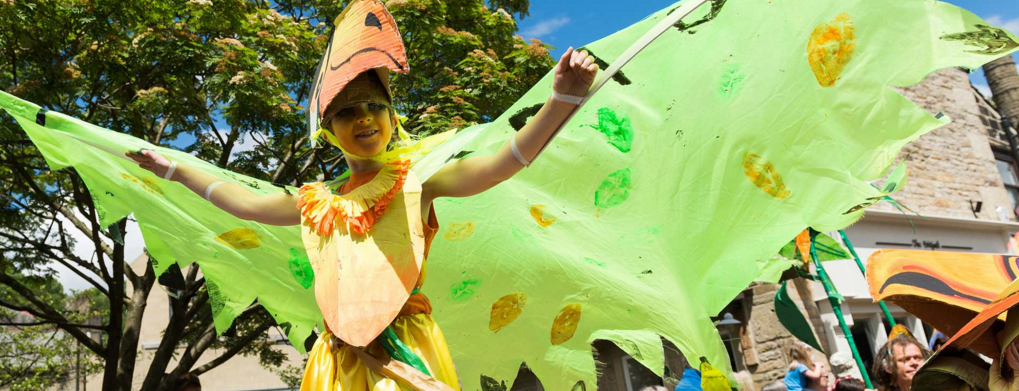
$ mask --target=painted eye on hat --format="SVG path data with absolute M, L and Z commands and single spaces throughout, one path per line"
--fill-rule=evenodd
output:
M 377 27 L 381 32 L 382 26 L 380 19 L 372 12 L 368 12 L 366 16 L 365 22 L 365 26 L 373 27 Z

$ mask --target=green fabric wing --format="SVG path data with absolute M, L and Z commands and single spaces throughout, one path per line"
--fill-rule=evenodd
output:
M 523 360 L 548 389 L 569 390 L 582 381 L 587 389 L 595 388 L 596 372 L 590 342 L 605 338 L 625 347 L 653 332 L 670 340 L 690 358 L 704 357 L 724 371 L 730 362 L 711 320 L 760 273 L 757 260 L 771 257 L 807 226 L 830 232 L 850 225 L 886 193 L 870 184 L 885 174 L 903 145 L 949 121 L 927 113 L 890 87 L 913 85 L 935 70 L 951 67 L 973 68 L 1014 51 L 1015 37 L 1001 29 L 991 39 L 984 21 L 957 7 L 933 1 L 782 1 L 714 0 L 653 42 L 587 103 L 531 167 L 489 191 L 467 199 L 438 199 L 436 206 L 443 228 L 432 246 L 424 292 L 430 296 L 466 389 L 479 389 L 480 378 L 511 382 Z M 465 148 L 481 156 L 496 152 L 550 94 L 551 73 Z M 585 47 L 607 65 L 674 8 L 663 10 L 622 31 Z M 660 375 L 662 350 L 656 346 L 633 357 Z M 974 37 L 955 39 L 950 35 L 973 31 Z
M 217 208 L 179 183 L 164 180 L 141 168 L 123 156 L 124 152 L 147 148 L 157 151 L 168 158 L 218 177 L 225 181 L 242 185 L 257 194 L 279 193 L 285 191 L 269 183 L 233 173 L 202 161 L 184 152 L 158 147 L 127 135 L 105 129 L 53 112 L 40 114 L 38 106 L 0 91 L 0 106 L 17 120 L 43 155 L 52 170 L 57 170 L 73 166 L 90 190 L 101 225 L 105 227 L 133 213 L 138 223 L 156 273 L 161 274 L 174 262 L 182 268 L 197 261 L 206 281 L 217 332 L 225 332 L 236 316 L 257 299 L 280 324 L 295 347 L 302 352 L 314 326 L 323 322 L 312 289 L 313 274 L 302 243 L 299 226 L 283 227 L 269 226 L 238 219 Z

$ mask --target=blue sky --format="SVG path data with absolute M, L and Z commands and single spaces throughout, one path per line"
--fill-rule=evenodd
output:
M 557 58 L 570 46 L 578 47 L 604 37 L 624 28 L 659 10 L 672 5 L 676 1 L 668 0 L 638 0 L 628 1 L 621 7 L 619 1 L 597 0 L 588 0 L 581 3 L 573 1 L 531 0 L 530 15 L 519 23 L 519 32 L 525 39 L 537 38 L 556 47 L 552 54 Z M 1019 35 L 1019 0 L 946 0 L 948 2 L 966 9 L 987 20 L 997 26 L 1006 28 Z M 973 84 L 989 95 L 982 71 L 978 70 L 970 76 Z

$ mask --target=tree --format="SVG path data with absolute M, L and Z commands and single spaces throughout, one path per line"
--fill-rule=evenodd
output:
M 307 140 L 305 101 L 332 23 L 347 1 L 152 0 L 148 1 L 41 0 L 29 1 L 0 0 L 0 88 L 44 107 L 158 144 L 182 149 L 229 170 L 278 183 L 300 184 L 320 176 L 335 177 L 346 167 L 338 151 L 323 144 L 311 149 Z M 208 289 L 195 264 L 158 279 L 150 266 L 136 272 L 125 258 L 125 243 L 142 239 L 126 235 L 126 219 L 104 228 L 87 187 L 73 170 L 53 172 L 11 117 L 0 114 L 0 287 L 9 293 L 0 296 L 0 308 L 31 314 L 37 323 L 57 328 L 101 360 L 104 389 L 132 390 L 141 321 L 153 286 L 159 282 L 176 295 L 170 299 L 172 314 L 140 389 L 165 391 L 179 374 L 207 372 L 238 354 L 258 355 L 265 366 L 279 367 L 285 357 L 262 341 L 275 322 L 256 302 L 240 315 L 229 332 L 217 339 L 208 304 Z M 491 10 L 480 0 L 389 0 L 388 5 L 401 26 L 408 48 L 413 74 L 393 78 L 397 109 L 409 117 L 408 129 L 428 133 L 493 119 L 554 65 L 545 44 L 512 36 L 517 27 L 512 15 L 527 16 L 528 0 L 490 0 Z M 53 302 L 38 284 L 53 280 L 55 265 L 64 266 L 92 285 L 86 301 L 106 311 L 97 320 Z M 82 232 L 97 250 L 91 257 L 76 257 L 72 230 Z M 199 357 L 214 350 L 220 354 L 206 365 L 195 366 Z M 256 144 L 252 151 L 233 152 L 244 139 Z M 88 330 L 102 337 L 88 338 Z
M 68 379 L 76 370 L 87 375 L 96 372 L 100 367 L 94 354 L 78 355 L 82 352 L 75 340 L 53 325 L 40 322 L 29 314 L 16 312 L 0 307 L 0 379 L 0 388 L 17 391 L 46 389 Z M 62 285 L 52 279 L 38 276 L 27 276 L 13 271 L 12 275 L 22 284 L 31 287 L 45 302 L 58 308 L 66 306 Z M 0 297 L 10 301 L 16 295 L 4 286 L 0 286 Z

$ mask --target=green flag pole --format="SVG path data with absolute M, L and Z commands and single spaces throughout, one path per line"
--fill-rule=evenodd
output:
M 847 340 L 854 358 L 856 362 L 867 388 L 872 389 L 873 387 L 865 367 L 850 330 L 844 319 L 839 302 L 839 296 L 835 290 L 823 266 L 816 255 L 815 244 L 815 237 L 819 233 L 810 227 L 810 255 L 815 265 L 829 301 L 832 307 L 841 328 Z
M 844 231 L 845 230 L 839 230 L 840 235 L 844 243 L 849 250 L 861 272 L 866 279 L 866 270 L 855 250 Z M 889 323 L 891 327 L 895 327 L 896 323 L 887 307 L 883 301 L 877 301 L 877 302 Z

